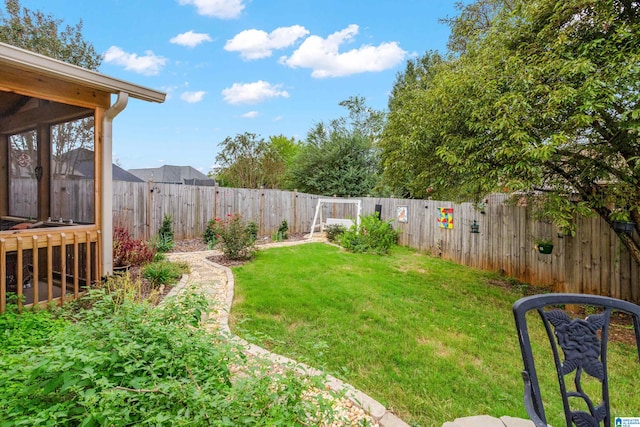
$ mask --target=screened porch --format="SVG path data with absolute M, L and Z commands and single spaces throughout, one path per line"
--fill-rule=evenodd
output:
M 162 103 L 166 97 L 164 93 L 136 85 L 5 44 L 0 42 L 0 313 L 5 312 L 8 303 L 22 307 L 37 304 L 62 303 L 67 298 L 74 298 L 112 271 L 112 121 L 126 106 L 130 97 L 146 101 Z

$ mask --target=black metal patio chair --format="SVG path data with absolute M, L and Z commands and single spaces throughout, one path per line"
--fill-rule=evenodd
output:
M 524 404 L 529 417 L 537 427 L 547 427 L 547 421 L 536 370 L 527 320 L 527 313 L 534 310 L 538 313 L 546 331 L 553 356 L 567 426 L 588 427 L 611 426 L 611 419 L 608 384 L 607 353 L 611 313 L 617 311 L 629 314 L 633 320 L 635 336 L 640 362 L 640 306 L 629 302 L 607 297 L 578 294 L 542 294 L 522 298 L 513 305 L 513 310 L 524 366 L 522 373 L 524 384 Z M 563 310 L 558 308 L 568 305 L 582 305 L 593 307 L 596 314 L 590 315 L 586 319 L 572 318 Z M 583 385 L 583 380 L 588 381 L 586 375 L 595 378 L 599 383 L 599 396 L 589 396 Z M 559 347 L 562 351 L 562 359 L 559 353 Z

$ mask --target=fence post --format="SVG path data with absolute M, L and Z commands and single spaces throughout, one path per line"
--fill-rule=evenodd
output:
M 219 188 L 217 182 L 216 183 L 214 187 L 214 205 L 213 216 L 214 218 L 218 218 L 218 200 Z
M 148 196 L 147 203 L 146 215 L 145 230 L 145 238 L 147 241 L 150 240 L 151 234 L 151 219 L 153 200 L 153 181 L 147 181 L 147 192 Z
M 262 234 L 264 233 L 264 217 L 263 219 L 264 213 L 264 186 L 261 186 L 260 189 L 259 211 L 259 233 Z
M 298 227 L 297 206 L 297 189 L 294 189 L 293 194 L 293 232 L 298 232 Z

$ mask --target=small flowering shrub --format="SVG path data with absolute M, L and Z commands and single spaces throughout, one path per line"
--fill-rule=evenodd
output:
M 219 224 L 221 220 L 218 218 L 212 218 L 207 222 L 207 226 L 203 234 L 203 240 L 205 244 L 212 248 L 216 245 L 218 241 L 216 236 L 219 235 L 219 229 L 220 225 Z
M 113 234 L 113 264 L 115 267 L 126 266 L 132 266 L 141 265 L 152 261 L 155 256 L 155 250 L 149 245 L 145 241 L 133 239 L 127 230 L 121 227 L 115 227 Z
M 253 223 L 245 224 L 240 214 L 229 214 L 223 219 L 219 218 L 215 218 L 209 221 L 203 237 L 204 240 L 211 248 L 212 242 L 221 244 L 221 251 L 229 258 L 235 260 L 252 258 L 255 249 L 254 244 L 257 237 L 257 224 Z
M 346 249 L 352 252 L 368 252 L 382 255 L 387 254 L 392 246 L 397 243 L 398 237 L 398 232 L 392 228 L 391 221 L 387 222 L 380 220 L 376 214 L 361 217 L 359 229 L 354 226 L 347 230 L 338 237 L 339 244 Z

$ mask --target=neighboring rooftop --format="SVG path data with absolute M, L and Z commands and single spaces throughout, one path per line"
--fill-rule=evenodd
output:
M 196 185 L 215 185 L 215 181 L 196 169 L 190 166 L 183 166 L 166 165 L 156 168 L 152 168 L 130 169 L 129 172 L 144 181 L 151 181 L 159 183 L 170 183 Z

